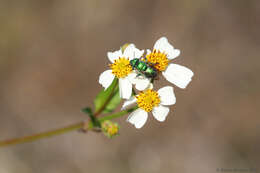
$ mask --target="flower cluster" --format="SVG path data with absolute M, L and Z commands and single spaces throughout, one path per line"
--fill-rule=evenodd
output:
M 176 64 L 170 62 L 180 55 L 180 50 L 173 47 L 168 41 L 166 37 L 163 37 L 156 41 L 152 51 L 150 49 L 144 50 L 140 50 L 133 44 L 129 44 L 124 50 L 122 49 L 112 52 L 108 52 L 107 56 L 111 63 L 109 66 L 110 69 L 103 72 L 99 78 L 99 83 L 103 86 L 105 90 L 110 86 L 115 78 L 117 78 L 119 82 L 119 94 L 122 99 L 126 99 L 121 109 L 125 109 L 135 104 L 139 107 L 128 116 L 127 121 L 132 124 L 137 128 L 142 128 L 146 121 L 147 121 L 148 115 L 151 112 L 155 119 L 161 122 L 165 120 L 170 110 L 168 106 L 172 105 L 176 103 L 176 99 L 172 85 L 163 87 L 157 91 L 153 90 L 155 80 L 161 75 L 168 81 L 178 87 L 183 89 L 187 87 L 193 76 L 193 72 L 189 69 L 183 66 Z M 139 91 L 136 95 L 135 89 Z
M 65 133 L 70 131 L 77 130 L 84 132 L 91 130 L 95 132 L 103 132 L 103 134 L 109 138 L 119 135 L 119 125 L 111 120 L 130 113 L 126 121 L 132 124 L 138 129 L 143 127 L 147 120 L 149 112 L 153 115 L 155 119 L 161 122 L 164 122 L 170 111 L 169 106 L 174 105 L 176 102 L 173 86 L 167 86 L 163 87 L 158 90 L 154 89 L 155 84 L 154 82 L 159 79 L 159 76 L 163 76 L 166 80 L 180 88 L 185 89 L 190 82 L 193 76 L 193 72 L 189 69 L 183 66 L 176 64 L 170 62 L 180 55 L 180 50 L 174 48 L 168 41 L 166 37 L 161 37 L 155 44 L 152 50 L 140 50 L 133 44 L 125 44 L 120 50 L 106 53 L 110 62 L 109 69 L 103 72 L 99 77 L 99 83 L 105 88 L 94 98 L 94 111 L 89 107 L 84 108 L 81 110 L 89 116 L 89 121 L 77 123 L 69 126 L 25 137 L 2 141 L 0 141 L 0 147 L 12 145 L 36 140 L 56 135 Z M 121 99 L 125 99 L 125 101 L 120 112 L 110 114 L 103 117 L 98 117 L 99 115 L 113 112 L 120 103 Z

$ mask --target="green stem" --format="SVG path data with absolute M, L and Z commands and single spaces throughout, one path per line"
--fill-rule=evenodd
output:
M 19 138 L 9 139 L 11 140 L 0 141 L 0 147 L 3 147 L 17 144 L 29 142 L 35 141 L 41 139 L 50 137 L 54 136 L 59 135 L 73 131 L 78 130 L 82 128 L 84 124 L 84 122 L 80 122 L 75 124 L 74 124 L 61 128 L 49 131 L 36 134 L 29 136 L 27 136 Z
M 137 107 L 134 107 L 132 108 L 118 112 L 119 113 L 115 113 L 104 117 L 99 118 L 98 120 L 101 122 L 107 120 L 109 120 L 117 118 L 129 113 L 130 113 L 137 109 Z
M 32 142 L 38 140 L 46 138 L 63 134 L 73 131 L 80 130 L 80 129 L 87 130 L 94 130 L 93 127 L 93 125 L 91 121 L 88 121 L 88 123 L 84 122 L 81 122 L 67 126 L 57 129 L 32 135 L 19 138 L 10 139 L 8 140 L 0 141 L 0 147 L 4 147 L 12 145 L 24 143 L 28 142 Z M 119 86 L 118 85 L 118 80 L 117 80 L 111 91 L 110 95 L 109 95 L 104 103 L 93 115 L 96 116 L 103 112 L 107 105 L 111 100 L 113 96 L 115 90 L 117 90 Z M 137 107 L 133 108 L 109 115 L 98 119 L 100 122 L 120 117 L 126 114 L 135 110 L 136 108 Z M 126 45 L 122 46 L 122 52 L 128 45 L 129 44 L 124 44 Z M 88 125 L 88 129 L 84 129 L 87 128 L 84 126 Z
M 46 138 L 63 134 L 74 131 L 79 130 L 83 128 L 85 124 L 85 122 L 79 122 L 65 127 L 49 131 L 36 134 L 19 138 L 10 139 L 8 140 L 0 141 L 0 147 L 6 147 L 12 145 L 24 143 L 28 142 L 32 142 L 38 140 Z M 120 117 L 135 110 L 137 108 L 135 107 L 133 108 L 132 108 L 116 113 L 100 118 L 99 117 L 99 121 L 111 120 L 112 119 Z M 89 125 L 91 122 L 92 121 L 89 121 Z

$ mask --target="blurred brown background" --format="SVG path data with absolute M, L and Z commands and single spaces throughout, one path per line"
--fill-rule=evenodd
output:
M 117 50 L 124 43 L 133 41 L 139 49 L 150 48 L 160 36 L 167 36 L 170 42 L 182 51 L 181 56 L 174 61 L 192 69 L 195 74 L 193 80 L 185 91 L 175 87 L 177 101 L 165 123 L 159 123 L 150 115 L 148 123 L 139 131 L 125 121 L 126 117 L 120 118 L 121 135 L 111 140 L 100 134 L 91 133 L 83 134 L 76 132 L 35 142 L 0 149 L 0 173 L 83 173 L 87 172 L 140 173 L 176 172 L 187 173 L 216 173 L 218 168 L 254 168 L 260 171 L 260 142 L 259 91 L 260 83 L 259 79 L 260 67 L 259 53 L 260 43 L 260 2 L 256 0 L 217 0 L 213 1 L 201 0 L 163 1 L 149 0 L 141 1 L 135 0 L 129 1 L 111 0 L 107 1 L 97 0 L 62 1 L 8 0 L 0 0 L 0 140 L 12 137 L 17 137 L 68 125 L 85 119 L 87 115 L 81 114 L 80 109 L 88 105 L 93 106 L 92 100 L 101 88 L 98 82 L 98 75 L 107 68 L 108 61 L 106 55 L 107 51 Z M 162 82 L 162 85 L 170 83 Z

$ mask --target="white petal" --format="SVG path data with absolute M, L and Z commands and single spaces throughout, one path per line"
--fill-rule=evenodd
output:
M 159 121 L 161 122 L 165 121 L 166 118 L 169 112 L 169 108 L 164 106 L 159 105 L 159 106 L 153 108 L 152 113 L 155 118 Z
M 110 63 L 114 63 L 114 61 L 120 57 L 122 57 L 122 51 L 121 50 L 117 50 L 119 51 L 109 52 L 107 53 L 108 59 L 112 62 Z
M 128 78 L 128 80 L 132 83 L 134 83 L 135 79 L 137 75 L 138 74 L 134 71 L 133 71 L 129 74 L 128 75 L 126 78 Z
M 110 86 L 113 81 L 115 77 L 112 73 L 112 70 L 107 70 L 102 73 L 101 74 L 99 77 L 99 83 L 103 86 L 105 90 Z
M 151 50 L 149 49 L 147 49 L 146 52 L 147 55 L 151 53 Z
M 133 85 L 134 83 L 135 85 L 136 89 L 140 91 L 142 91 L 148 88 L 150 83 L 150 80 L 142 76 L 139 76 L 137 77 L 132 80 Z
M 146 89 L 150 86 L 150 80 L 148 79 L 139 79 L 136 81 L 136 85 L 135 86 L 137 90 L 142 91 Z
M 174 48 L 168 41 L 166 37 L 162 37 L 158 40 L 157 40 L 154 46 L 154 49 L 159 50 L 161 51 L 159 52 L 163 52 L 167 54 L 168 59 L 170 59 L 170 60 L 175 58 L 180 55 L 180 50 L 176 49 L 174 49 Z
M 139 129 L 139 128 L 143 127 L 143 126 L 147 120 L 148 116 L 148 113 L 142 109 L 141 110 L 140 108 L 136 110 L 130 114 L 127 120 L 127 121 L 135 126 L 135 127 Z
M 124 99 L 129 99 L 131 97 L 132 93 L 132 85 L 130 81 L 129 82 L 128 78 L 124 77 L 126 78 L 120 78 L 119 81 L 119 89 L 120 97 Z
M 136 48 L 134 44 L 129 44 L 131 45 L 128 45 L 123 54 L 123 55 L 125 58 L 129 58 L 129 60 L 131 60 L 135 58 L 139 58 L 143 55 L 144 51 L 145 50 L 140 50 Z
M 162 37 L 156 41 L 154 47 L 154 49 L 159 50 L 165 49 L 164 48 L 166 44 L 167 42 L 168 44 L 168 41 L 166 37 Z
M 170 82 L 183 89 L 186 88 L 186 87 L 189 83 L 190 82 L 193 75 L 193 72 L 189 69 L 183 66 L 175 64 L 169 64 L 166 70 L 162 73 L 165 78 Z
M 148 87 L 146 88 L 149 89 L 153 89 L 153 83 L 150 83 Z
M 123 53 L 123 55 L 125 58 L 129 58 L 134 56 L 133 52 L 134 52 L 135 45 L 133 44 L 129 44 L 125 49 Z
M 178 49 L 174 49 L 172 52 L 171 47 L 168 51 L 167 49 L 166 51 L 168 55 L 168 57 L 167 58 L 171 60 L 179 56 L 180 54 L 180 50 Z
M 121 110 L 124 110 L 130 107 L 135 104 L 137 99 L 135 98 L 137 97 L 131 97 L 131 98 L 127 100 L 124 102 L 122 107 Z
M 138 58 L 138 59 L 142 57 L 144 53 L 144 50 L 139 50 L 138 48 L 134 48 L 134 58 Z
M 160 97 L 161 104 L 164 105 L 172 105 L 176 103 L 176 98 L 174 92 L 173 87 L 169 86 L 165 86 L 167 87 L 164 87 L 158 90 L 158 93 Z

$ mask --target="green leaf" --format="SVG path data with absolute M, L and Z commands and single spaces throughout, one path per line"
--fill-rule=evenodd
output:
M 103 112 L 104 113 L 109 113 L 113 112 L 115 108 L 119 105 L 121 100 L 119 92 L 119 89 L 117 89 L 114 94 L 110 101 L 106 106 Z
M 94 101 L 95 108 L 95 112 L 101 112 L 105 113 L 112 112 L 120 102 L 121 99 L 120 99 L 118 91 L 118 79 L 115 78 L 111 85 L 105 91 L 103 90 L 98 94 Z
M 92 108 L 87 107 L 85 109 L 84 107 L 81 111 L 85 113 L 89 116 L 93 126 L 96 127 L 100 127 L 100 122 L 99 121 L 94 115 L 91 109 Z
M 91 108 L 87 107 L 85 109 L 84 107 L 81 111 L 84 113 L 88 114 L 89 116 L 92 115 L 93 115 Z

